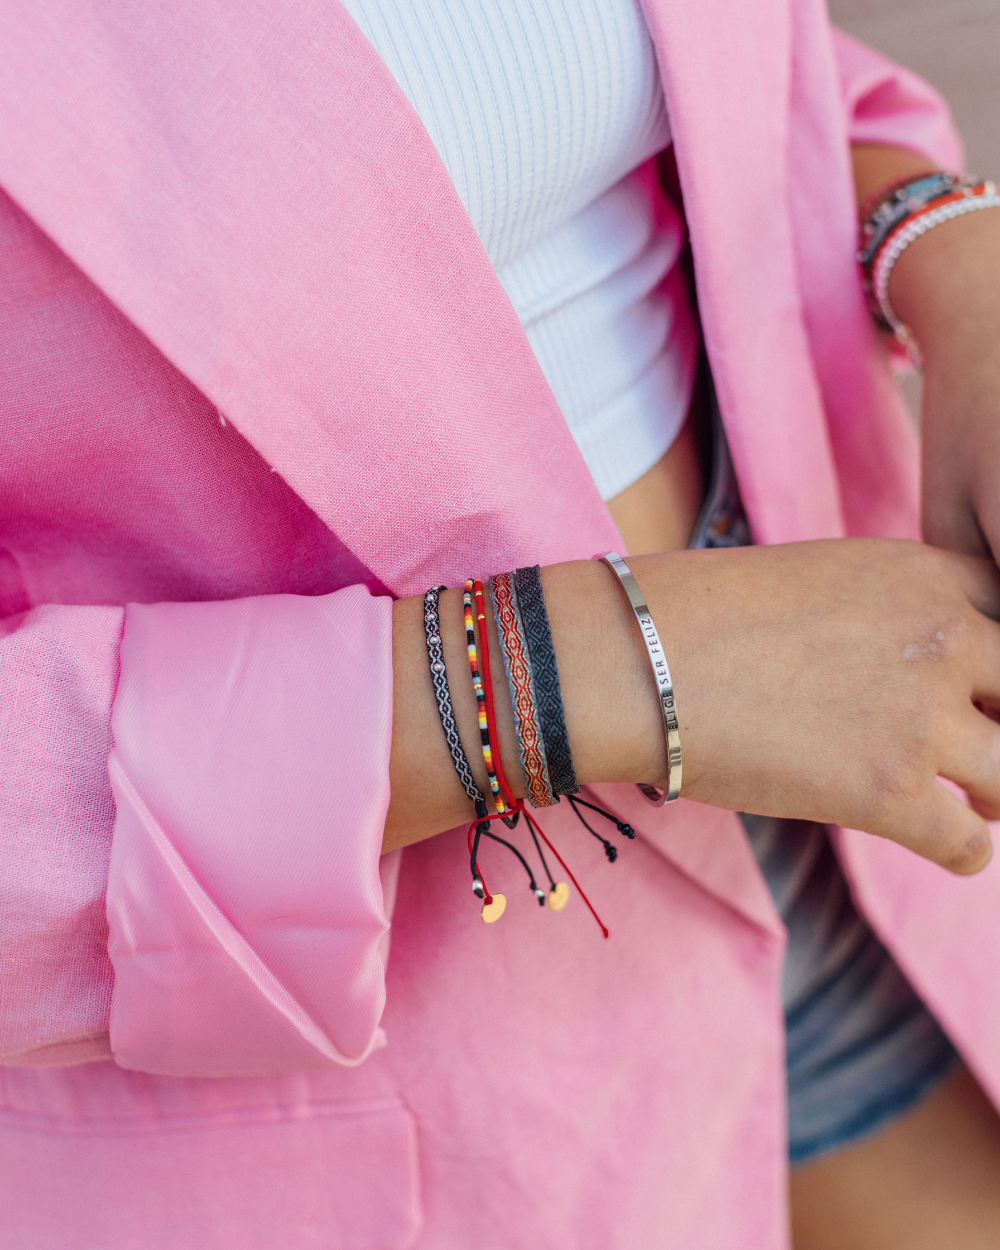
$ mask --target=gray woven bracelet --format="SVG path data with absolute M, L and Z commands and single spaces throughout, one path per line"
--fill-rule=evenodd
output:
M 477 816 L 484 819 L 488 812 L 486 801 L 475 780 L 457 729 L 447 678 L 440 632 L 439 613 L 439 597 L 445 586 L 430 588 L 425 594 L 423 604 L 425 638 L 429 661 L 431 678 L 440 720 L 456 771 L 466 793 L 475 806 Z
M 577 794 L 580 790 L 571 755 L 556 659 L 540 577 L 540 566 L 518 568 L 514 574 L 514 584 L 531 662 L 537 707 L 552 790 L 555 795 Z

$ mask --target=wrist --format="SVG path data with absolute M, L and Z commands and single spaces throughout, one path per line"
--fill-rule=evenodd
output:
M 666 773 L 666 749 L 662 718 L 644 647 L 630 605 L 609 570 L 593 561 L 581 561 L 542 568 L 541 579 L 558 667 L 567 732 L 579 782 L 644 782 L 662 787 Z M 414 596 L 394 604 L 393 637 L 393 726 L 390 765 L 391 796 L 382 850 L 392 850 L 474 818 L 475 812 L 460 782 L 442 730 L 429 671 L 423 620 L 423 596 Z M 470 676 L 460 588 L 442 592 L 439 602 L 439 630 L 454 719 L 475 781 L 485 796 L 489 788 L 481 749 L 476 700 Z M 494 670 L 493 689 L 499 750 L 507 778 L 516 798 L 525 796 L 513 714 L 493 612 L 486 596 L 485 616 Z M 671 558 L 660 556 L 633 562 L 641 586 L 653 581 L 651 564 Z
M 889 298 L 899 318 L 910 327 L 920 346 L 926 370 L 962 377 L 969 365 L 993 354 L 1000 307 L 1000 209 L 986 209 L 944 223 L 914 241 L 897 260 L 889 284 Z

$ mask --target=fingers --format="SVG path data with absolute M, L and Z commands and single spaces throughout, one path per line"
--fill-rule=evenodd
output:
M 967 669 L 969 686 L 962 692 L 962 697 L 968 696 L 974 703 L 983 703 L 991 709 L 1000 709 L 1000 624 L 981 616 L 967 617 L 966 627 L 969 631 L 963 636 L 957 632 L 946 641 L 943 649 L 948 649 L 954 640 L 965 653 L 963 663 Z M 936 638 L 940 639 L 946 635 L 939 633 Z
M 946 735 L 946 751 L 937 764 L 939 774 L 959 785 L 967 794 L 975 809 L 987 819 L 1000 819 L 1000 725 L 971 707 Z
M 899 787 L 883 809 L 879 827 L 873 831 L 889 837 L 956 874 L 967 875 L 980 871 L 992 858 L 992 842 L 986 821 L 1000 819 L 1000 725 L 969 703 L 939 721 L 935 735 L 939 753 L 932 766 L 939 776 L 907 794 L 907 787 Z M 966 792 L 968 805 L 938 779 L 943 777 Z M 1000 670 L 1000 647 L 994 661 L 994 674 Z
M 894 819 L 877 831 L 958 875 L 969 875 L 979 872 L 989 863 L 993 850 L 989 830 L 983 818 L 963 803 L 939 782 L 935 780 L 914 800 L 898 809 Z

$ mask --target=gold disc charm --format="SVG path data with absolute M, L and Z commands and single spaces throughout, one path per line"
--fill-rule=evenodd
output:
M 483 906 L 481 911 L 481 915 L 484 921 L 489 924 L 498 920 L 502 915 L 506 907 L 506 898 L 503 894 L 499 893 L 492 896 L 492 902 Z
M 552 910 L 557 912 L 563 909 L 569 900 L 570 894 L 570 886 L 565 882 L 558 882 L 548 895 L 548 907 Z

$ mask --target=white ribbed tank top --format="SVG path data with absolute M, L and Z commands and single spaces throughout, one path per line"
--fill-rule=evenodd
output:
M 676 263 L 684 242 L 683 225 L 660 192 L 650 158 L 670 144 L 670 130 L 655 55 L 638 0 L 344 0 L 345 6 L 406 94 L 435 144 L 603 497 L 608 500 L 640 477 L 665 453 L 683 424 L 692 390 L 698 339 L 695 319 Z

